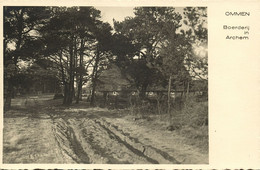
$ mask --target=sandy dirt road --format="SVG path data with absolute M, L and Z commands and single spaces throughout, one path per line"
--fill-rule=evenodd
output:
M 3 163 L 66 163 L 101 164 L 206 164 L 208 161 L 208 155 L 201 152 L 198 148 L 181 143 L 181 137 L 168 131 L 162 131 L 148 122 L 147 124 L 133 119 L 129 116 L 123 115 L 122 113 L 100 108 L 88 108 L 85 106 L 65 108 L 66 107 L 58 107 L 50 100 L 34 97 L 36 98 L 18 99 L 13 103 L 17 104 L 17 108 L 6 112 L 4 116 L 4 146 Z

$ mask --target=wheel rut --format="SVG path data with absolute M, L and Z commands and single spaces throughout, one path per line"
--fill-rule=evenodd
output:
M 120 129 L 116 126 L 102 119 L 102 121 L 98 120 L 95 120 L 95 122 L 99 124 L 112 133 L 114 133 L 119 139 L 119 140 L 123 141 L 126 145 L 130 146 L 129 150 L 133 150 L 147 158 L 153 163 L 175 164 L 179 164 L 181 163 L 167 153 L 157 148 L 150 146 L 151 145 L 141 143 L 138 139 L 131 136 L 129 135 L 131 134 L 127 133 Z
M 129 133 L 125 132 L 114 125 L 101 118 L 89 118 L 70 118 L 68 119 L 64 118 L 60 118 L 53 120 L 53 132 L 58 145 L 64 157 L 68 158 L 76 163 L 95 164 L 101 163 L 102 164 L 170 164 L 179 164 L 179 162 L 173 157 L 165 152 L 153 147 L 148 144 L 141 143 L 139 140 L 131 136 Z
M 121 143 L 132 152 L 137 155 L 141 157 L 143 157 L 149 162 L 154 164 L 158 164 L 160 163 L 156 160 L 149 157 L 144 154 L 145 149 L 144 151 L 143 149 L 143 152 L 140 150 L 136 148 L 129 143 L 124 140 L 121 138 L 108 128 L 102 124 L 101 123 L 101 122 L 96 120 L 94 121 L 98 124 L 108 133 L 115 139 L 120 143 Z
M 53 128 L 53 132 L 57 143 L 64 157 L 70 158 L 72 160 L 76 163 L 90 163 L 89 158 L 82 148 L 80 143 L 77 139 L 74 131 L 69 125 L 69 123 L 62 119 L 58 119 L 60 120 L 55 120 Z

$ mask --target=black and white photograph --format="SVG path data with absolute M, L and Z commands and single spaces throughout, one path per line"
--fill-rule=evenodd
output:
M 204 6 L 113 6 L 3 6 L 3 106 L 3 147 L 2 160 L 3 164 L 176 164 L 209 164 L 209 138 L 208 85 L 208 8 Z

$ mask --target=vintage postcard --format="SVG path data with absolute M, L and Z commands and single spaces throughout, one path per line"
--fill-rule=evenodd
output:
M 160 169 L 193 168 L 197 169 L 222 168 L 256 168 L 260 166 L 260 133 L 259 122 L 260 80 L 259 35 L 260 1 L 188 1 L 184 2 L 178 1 L 118 1 L 114 0 L 104 1 L 16 1 L 8 0 L 1 3 L 2 23 L 1 35 L 3 39 L 1 47 L 3 56 L 1 64 L 2 79 L 1 154 L 1 168 L 6 169 L 55 169 Z

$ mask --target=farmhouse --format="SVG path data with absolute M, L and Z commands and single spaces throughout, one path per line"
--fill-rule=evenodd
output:
M 138 95 L 138 91 L 139 90 L 134 87 L 134 82 L 130 75 L 124 74 L 115 64 L 111 64 L 108 68 L 108 69 L 103 71 L 100 76 L 97 87 L 97 91 L 105 96 L 110 95 L 110 96 L 121 95 Z M 206 93 L 208 89 L 207 88 L 207 81 L 205 80 L 192 80 L 189 85 L 189 89 L 185 89 L 183 83 L 178 83 L 175 87 L 171 89 L 171 92 L 172 96 L 178 96 L 182 95 L 188 91 L 190 93 L 195 94 L 199 94 Z M 168 90 L 167 86 L 164 87 L 160 85 L 155 85 L 153 86 L 148 86 L 147 90 L 146 91 L 146 96 L 149 97 L 154 96 L 158 94 L 167 94 Z

